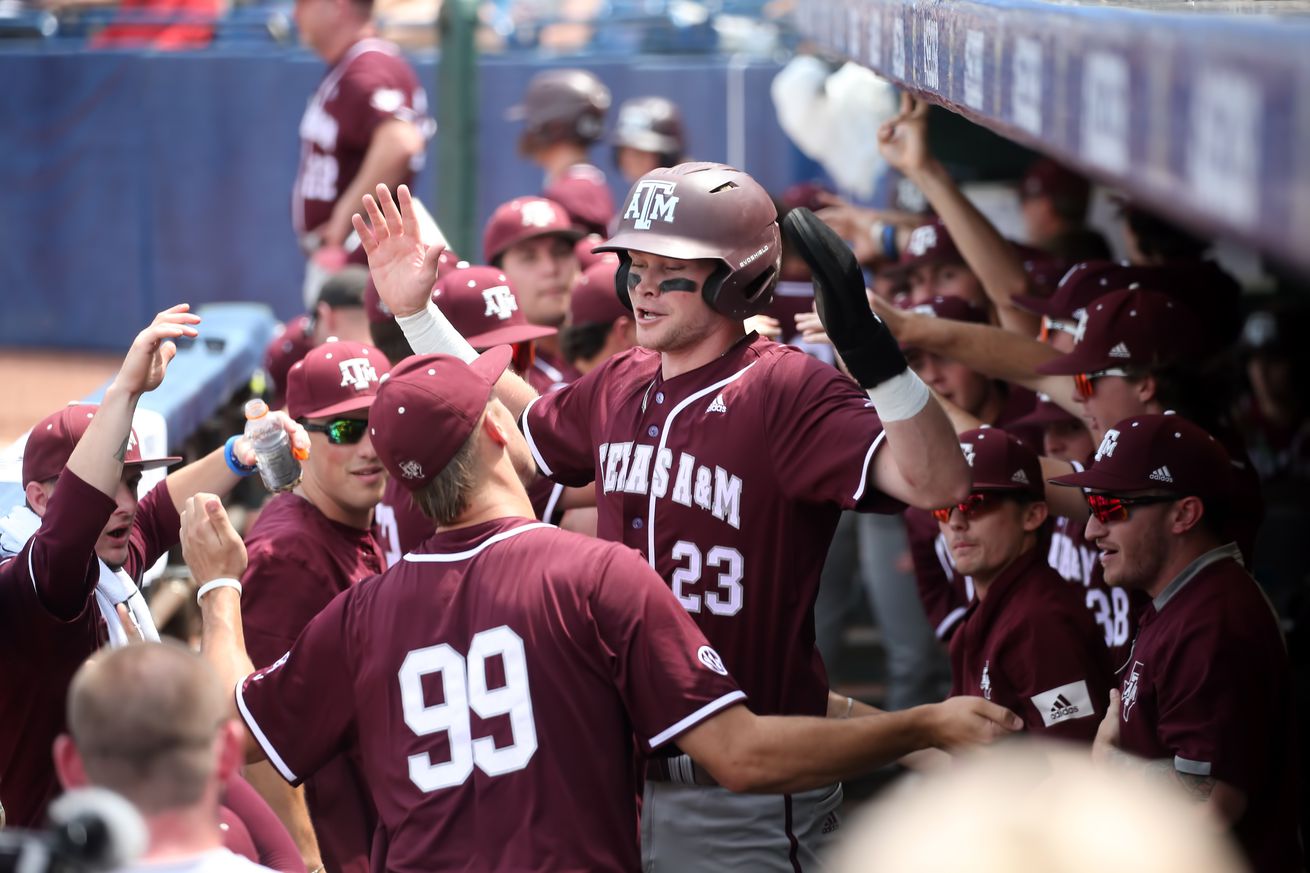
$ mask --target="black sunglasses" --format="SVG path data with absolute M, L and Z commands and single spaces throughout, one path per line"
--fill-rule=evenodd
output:
M 301 422 L 306 431 L 326 434 L 329 444 L 338 445 L 352 445 L 358 443 L 364 435 L 368 427 L 367 420 L 342 418 L 330 421 L 325 424 L 312 424 Z

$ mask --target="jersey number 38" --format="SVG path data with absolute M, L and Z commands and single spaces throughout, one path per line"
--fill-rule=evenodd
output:
M 447 643 L 409 651 L 399 671 L 399 678 L 404 719 L 408 727 L 419 737 L 446 732 L 451 759 L 435 765 L 428 752 L 408 756 L 409 779 L 424 793 L 463 784 L 472 774 L 474 766 L 493 777 L 524 769 L 536 751 L 538 744 L 529 687 L 523 640 L 506 625 L 474 634 L 466 658 Z M 470 711 L 483 719 L 508 715 L 514 742 L 497 749 L 494 737 L 473 738 Z M 423 677 L 440 673 L 443 703 L 428 704 L 424 698 Z M 486 661 L 499 657 L 504 668 L 505 684 L 497 688 L 487 688 Z

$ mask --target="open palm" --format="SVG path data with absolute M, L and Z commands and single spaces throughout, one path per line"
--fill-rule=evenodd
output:
M 408 187 L 402 184 L 397 191 L 399 208 L 386 185 L 378 184 L 375 195 L 365 195 L 363 202 L 370 221 L 366 223 L 357 213 L 352 220 L 368 258 L 370 272 L 380 298 L 395 316 L 406 316 L 424 309 L 429 301 L 443 247 L 425 245 L 421 239 L 417 217 Z

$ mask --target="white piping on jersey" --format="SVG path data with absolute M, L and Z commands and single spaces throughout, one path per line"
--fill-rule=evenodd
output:
M 552 390 L 557 387 L 567 384 L 563 374 L 560 370 L 549 364 L 539 357 L 534 357 L 534 366 L 549 378 L 552 383 Z
M 735 690 L 703 706 L 699 709 L 653 737 L 649 741 L 649 747 L 652 751 L 701 721 L 739 700 L 744 700 L 746 695 L 740 690 Z
M 853 500 L 857 502 L 861 499 L 868 482 L 869 474 L 869 469 L 876 451 L 885 437 L 886 431 L 882 430 L 875 438 L 867 452 L 862 469 L 862 473 L 859 484 L 853 496 Z
M 411 562 L 458 562 L 475 556 L 488 547 L 496 543 L 529 531 L 544 528 L 551 528 L 555 526 L 542 522 L 536 522 L 491 536 L 471 549 L 462 552 L 452 553 L 427 553 L 421 554 L 409 553 L 404 556 L 403 560 Z
M 389 42 L 379 38 L 366 38 L 355 43 L 319 85 L 311 99 L 312 105 L 316 105 L 321 109 L 327 100 L 327 96 L 336 86 L 350 65 L 360 56 L 370 51 L 376 51 L 393 56 L 397 55 Z M 300 163 L 298 167 L 296 183 L 293 187 L 293 225 L 298 238 L 314 228 L 302 227 L 304 199 L 302 195 L 300 174 L 312 149 L 312 144 L 305 140 L 302 144 Z
M 243 686 L 249 675 L 239 680 L 236 684 L 235 691 L 236 701 L 243 719 L 269 760 L 288 783 L 294 784 L 299 781 L 296 775 L 292 772 L 251 714 L 243 698 Z
M 547 477 L 553 477 L 553 472 L 540 452 L 533 439 L 528 422 L 528 414 L 532 406 L 542 398 L 538 396 L 527 405 L 520 417 L 520 428 L 526 439 L 540 472 Z
M 735 381 L 755 365 L 758 361 L 752 363 L 728 377 L 694 393 L 675 405 L 666 418 L 662 429 L 658 446 L 654 457 L 659 458 L 665 449 L 671 426 L 675 417 L 687 406 L 696 400 Z M 655 549 L 655 509 L 657 498 L 654 488 L 651 488 L 648 506 L 648 517 L 646 522 L 648 530 L 648 561 L 651 568 L 656 568 Z
M 552 488 L 550 497 L 544 509 L 543 516 L 543 520 L 547 521 L 553 518 L 555 510 L 563 495 L 564 491 L 564 486 L 556 482 Z
M 967 611 L 967 607 L 957 607 L 948 614 L 939 624 L 935 630 L 935 636 L 939 639 L 943 639 L 952 626 L 958 622 L 964 615 Z

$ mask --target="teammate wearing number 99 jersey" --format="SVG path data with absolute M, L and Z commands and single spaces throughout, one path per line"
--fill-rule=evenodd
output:
M 648 752 L 674 740 L 726 787 L 754 791 L 811 789 L 931 744 L 947 746 L 983 741 L 1019 726 L 1012 713 L 975 697 L 872 718 L 769 718 L 752 715 L 720 658 L 659 578 L 636 553 L 620 545 L 569 533 L 535 521 L 523 481 L 534 473 L 529 449 L 505 406 L 490 396 L 511 355 L 501 346 L 467 364 L 445 355 L 415 356 L 392 370 L 371 410 L 370 429 L 379 457 L 438 526 L 439 532 L 386 573 L 345 591 L 312 620 L 284 658 L 256 673 L 243 652 L 238 592 L 222 579 L 239 574 L 245 556 L 216 499 L 192 501 L 183 520 L 185 556 L 202 588 L 203 651 L 213 665 L 236 684 L 236 704 L 254 739 L 247 752 L 265 755 L 288 781 L 299 781 L 354 743 L 379 816 L 374 853 L 385 847 L 387 870 L 639 870 L 633 738 Z

